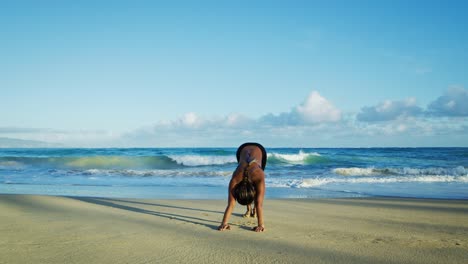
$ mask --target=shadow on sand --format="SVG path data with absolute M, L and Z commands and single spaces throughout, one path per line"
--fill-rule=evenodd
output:
M 154 204 L 141 202 L 104 198 L 80 197 L 68 197 L 68 198 L 80 201 L 97 205 L 110 207 L 128 211 L 137 213 L 146 214 L 183 222 L 205 226 L 212 229 L 217 230 L 219 222 L 211 220 L 187 215 L 170 213 L 166 212 L 156 211 L 135 207 L 122 204 L 120 203 L 126 203 L 146 205 L 169 208 L 184 210 L 189 210 L 194 211 L 216 213 L 222 214 L 223 212 L 192 208 L 175 206 L 160 204 Z M 216 223 L 214 224 L 207 224 L 209 223 Z

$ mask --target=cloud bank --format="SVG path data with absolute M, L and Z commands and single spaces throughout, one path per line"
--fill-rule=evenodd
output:
M 0 127 L 0 137 L 16 138 L 23 140 L 37 140 L 43 142 L 56 143 L 71 147 L 194 147 L 201 146 L 212 147 L 235 146 L 246 141 L 259 141 L 269 146 L 302 147 L 370 147 L 403 146 L 413 147 L 420 146 L 468 146 L 468 95 L 468 91 L 460 87 L 449 89 L 425 107 L 418 105 L 416 99 L 410 98 L 399 100 L 386 100 L 375 105 L 362 107 L 358 113 L 345 113 L 317 91 L 312 91 L 302 103 L 292 107 L 290 111 L 279 113 L 268 113 L 257 118 L 251 118 L 240 113 L 232 113 L 225 116 L 210 117 L 202 116 L 194 112 L 190 112 L 174 120 L 157 120 L 154 125 L 133 129 L 123 133 L 115 133 L 108 131 L 64 131 L 48 129 Z
M 454 117 L 468 117 L 468 90 L 461 87 L 451 87 L 444 94 L 433 101 L 424 109 L 416 104 L 416 99 L 412 98 L 409 98 L 405 100 L 395 101 L 387 100 L 375 106 L 367 106 L 362 108 L 360 112 L 355 116 L 358 121 L 373 123 L 372 122 L 388 121 L 418 117 L 431 117 L 435 118 Z
M 429 105 L 428 110 L 431 113 L 438 116 L 445 116 L 464 117 L 468 116 L 468 90 L 466 90 L 461 87 L 455 87 L 448 89 L 446 93 L 438 98 Z
M 423 112 L 422 108 L 416 105 L 416 100 L 413 98 L 409 98 L 402 101 L 395 101 L 387 100 L 375 106 L 367 107 L 363 107 L 360 113 L 355 117 L 360 121 L 369 122 L 388 121 L 406 117 L 415 116 L 419 115 Z
M 252 119 L 240 114 L 231 114 L 225 117 L 207 119 L 194 113 L 188 113 L 177 120 L 158 123 L 154 126 L 127 134 L 129 138 L 151 140 L 156 145 L 162 141 L 175 143 L 183 146 L 191 141 L 210 146 L 234 145 L 244 141 L 259 141 L 276 146 L 346 146 L 350 147 L 373 146 L 458 146 L 468 141 L 468 121 L 465 107 L 460 105 L 467 93 L 464 89 L 449 89 L 444 95 L 436 99 L 426 107 L 418 106 L 415 98 L 409 98 L 401 100 L 387 100 L 376 105 L 362 107 L 358 114 L 344 113 L 317 91 L 312 91 L 301 104 L 292 107 L 290 111 L 275 114 L 268 113 L 256 119 Z M 448 104 L 453 106 L 449 109 L 437 107 Z

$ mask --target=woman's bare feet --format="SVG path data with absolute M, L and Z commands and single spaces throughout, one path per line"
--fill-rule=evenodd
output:
M 247 218 L 251 217 L 251 211 L 249 210 L 248 209 L 244 215 L 243 213 L 243 217 L 245 218 Z
M 247 210 L 245 214 L 243 214 L 244 219 L 245 218 L 250 218 L 248 217 L 255 218 L 256 216 L 256 212 L 255 208 L 250 209 L 252 210 L 248 209 Z
M 256 211 L 254 207 L 251 212 L 250 217 L 255 218 L 256 216 Z

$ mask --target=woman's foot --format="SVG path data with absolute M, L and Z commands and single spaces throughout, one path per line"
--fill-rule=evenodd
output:
M 252 215 L 250 210 L 247 210 L 245 214 L 243 216 L 244 218 L 248 218 L 252 216 L 250 215 Z
M 242 216 L 245 218 L 255 218 L 256 216 L 256 210 L 254 209 L 250 210 L 247 210 L 245 214 Z
M 250 214 L 250 217 L 255 218 L 256 216 L 256 212 L 255 208 L 253 209 L 252 210 Z

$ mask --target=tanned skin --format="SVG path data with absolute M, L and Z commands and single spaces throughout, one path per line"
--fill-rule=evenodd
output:
M 261 232 L 265 231 L 263 216 L 263 205 L 265 190 L 265 175 L 259 163 L 262 161 L 262 151 L 257 146 L 251 145 L 247 145 L 242 150 L 240 154 L 239 163 L 230 180 L 228 191 L 228 204 L 225 210 L 224 216 L 221 224 L 218 228 L 219 231 L 230 230 L 228 222 L 236 203 L 233 193 L 235 186 L 243 180 L 244 171 L 248 166 L 248 172 L 251 180 L 256 190 L 256 196 L 254 200 L 255 209 L 251 210 L 250 204 L 247 208 L 246 216 L 255 210 L 256 212 L 258 222 L 257 226 L 252 229 L 256 232 Z M 249 166 L 247 161 L 248 157 L 251 160 L 255 159 L 256 161 Z M 255 213 L 251 214 L 255 216 Z

